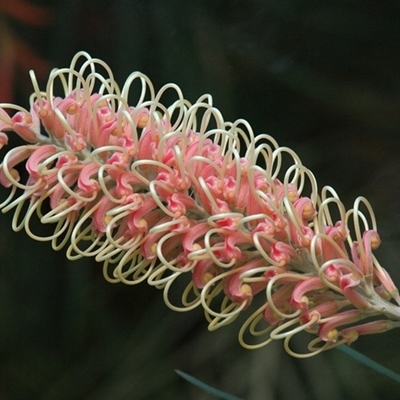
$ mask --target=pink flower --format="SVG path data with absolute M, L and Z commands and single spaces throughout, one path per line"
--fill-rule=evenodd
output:
M 80 51 L 73 59 L 70 68 L 51 71 L 46 92 L 40 91 L 33 73 L 31 73 L 34 89 L 30 111 L 11 105 L 0 106 L 0 146 L 7 146 L 7 132 L 13 131 L 29 143 L 7 151 L 0 169 L 0 183 L 11 189 L 10 196 L 0 205 L 4 212 L 14 209 L 13 229 L 23 229 L 34 239 L 51 241 L 55 250 L 65 247 L 68 258 L 93 257 L 102 264 L 105 277 L 110 282 L 122 282 L 133 285 L 143 281 L 164 291 L 164 298 L 168 306 L 180 311 L 203 307 L 211 331 L 228 324 L 244 313 L 249 316 L 239 332 L 239 343 L 248 348 L 258 348 L 274 340 L 283 339 L 286 350 L 294 356 L 306 357 L 345 343 L 350 344 L 361 335 L 382 332 L 400 325 L 399 294 L 388 273 L 380 266 L 373 253 L 380 243 L 372 208 L 364 198 L 357 199 L 352 210 L 346 211 L 333 188 L 325 187 L 318 193 L 316 179 L 292 150 L 280 146 L 268 135 L 255 136 L 247 121 L 226 122 L 212 103 L 209 95 L 202 96 L 193 106 L 186 100 L 176 85 L 166 85 L 157 94 L 147 76 L 136 72 L 132 74 L 120 91 L 107 64 Z M 312 335 L 307 353 L 294 353 L 290 348 L 290 338 L 301 332 Z M 54 233 L 46 237 L 38 237 L 29 229 L 32 217 L 54 226 Z M 179 305 L 171 304 L 168 291 L 175 290 L 175 279 L 187 280 Z M 142 85 L 136 106 L 129 106 L 131 83 L 136 80 Z M 165 90 L 175 90 L 178 99 L 170 106 L 163 105 L 162 97 Z M 16 166 L 23 162 L 30 178 L 23 184 Z M 65 92 L 58 98 L 53 92 L 59 79 Z M 282 157 L 293 159 L 288 170 L 282 170 Z M 3 108 L 15 109 L 16 114 L 10 118 Z M 95 70 L 99 65 L 108 75 L 103 77 Z M 81 58 L 84 66 L 76 70 L 76 65 Z M 247 343 L 250 336 L 256 337 L 255 343 Z M 92 92 L 94 87 L 101 87 L 99 92 Z M 303 190 L 310 186 L 310 194 Z

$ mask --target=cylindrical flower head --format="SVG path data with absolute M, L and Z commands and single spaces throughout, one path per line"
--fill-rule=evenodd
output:
M 0 146 L 8 146 L 7 132 L 13 131 L 28 143 L 10 150 L 4 156 L 0 170 L 0 184 L 11 189 L 9 197 L 0 204 L 3 213 L 14 210 L 13 230 L 24 230 L 35 240 L 50 241 L 55 251 L 65 247 L 68 259 L 92 257 L 102 264 L 105 278 L 110 282 L 121 282 L 132 285 L 145 281 L 163 291 L 166 304 L 174 310 L 183 311 L 203 307 L 211 331 L 229 323 L 242 314 L 249 314 L 240 331 L 239 340 L 246 348 L 257 348 L 273 340 L 284 339 L 285 347 L 290 354 L 303 357 L 355 340 L 359 335 L 380 332 L 398 326 L 400 317 L 398 292 L 389 275 L 379 264 L 371 252 L 380 244 L 373 210 L 365 198 L 357 198 L 353 208 L 347 212 L 335 191 L 328 186 L 318 192 L 316 179 L 291 149 L 279 146 L 273 138 L 265 134 L 255 136 L 247 121 L 226 122 L 209 95 L 202 96 L 193 104 L 186 100 L 178 86 L 169 83 L 156 92 L 150 80 L 139 72 L 132 73 L 120 90 L 109 67 L 102 61 L 80 52 L 73 59 L 69 68 L 56 69 L 51 72 L 45 91 L 40 91 L 33 72 L 31 74 L 34 90 L 30 100 L 30 111 L 13 104 L 0 104 Z M 291 336 L 302 331 L 313 335 L 308 354 L 295 354 L 289 347 Z M 54 226 L 53 235 L 42 237 L 30 230 L 33 217 Z M 174 284 L 177 279 L 187 280 L 180 304 L 171 304 L 168 293 L 182 286 Z M 164 92 L 173 92 L 176 100 L 169 105 L 163 103 Z M 27 182 L 21 182 L 20 166 L 23 162 L 28 176 Z M 291 165 L 286 171 L 281 167 L 289 158 Z M 141 86 L 136 96 L 130 88 Z M 63 93 L 53 93 L 58 86 L 63 87 Z M 247 343 L 250 336 L 256 337 L 255 343 Z M 5 110 L 16 112 L 11 117 Z M 338 222 L 332 215 L 340 215 Z

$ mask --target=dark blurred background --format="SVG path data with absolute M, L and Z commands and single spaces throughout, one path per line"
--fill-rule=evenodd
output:
M 0 0 L 0 102 L 14 102 L 27 107 L 31 87 L 27 70 L 34 68 L 43 88 L 50 68 L 68 66 L 73 55 L 80 49 L 105 60 L 112 68 L 120 84 L 134 69 L 147 73 L 157 89 L 169 81 L 179 84 L 188 100 L 195 101 L 202 93 L 210 93 L 226 120 L 248 119 L 256 133 L 270 133 L 283 145 L 292 147 L 317 177 L 320 187 L 329 184 L 337 190 L 348 208 L 359 194 L 366 196 L 374 206 L 383 243 L 377 254 L 381 262 L 400 285 L 400 270 L 398 263 L 400 236 L 400 161 L 398 156 L 400 148 L 400 3 L 395 1 L 270 0 L 260 1 L 115 0 L 79 1 Z M 305 360 L 293 359 L 284 353 L 280 341 L 257 351 L 243 350 L 237 342 L 238 323 L 209 334 L 201 310 L 180 314 L 169 310 L 163 303 L 162 293 L 144 283 L 138 286 L 111 285 L 103 279 L 101 267 L 90 260 L 68 262 L 63 251 L 54 253 L 48 243 L 33 242 L 25 233 L 12 233 L 10 215 L 2 215 L 0 221 L 0 400 L 29 399 L 97 399 L 209 399 L 213 397 L 180 379 L 173 369 L 180 369 L 218 388 L 247 399 L 398 399 L 399 385 L 360 365 L 336 350 Z M 398 330 L 359 339 L 353 348 L 400 373 Z

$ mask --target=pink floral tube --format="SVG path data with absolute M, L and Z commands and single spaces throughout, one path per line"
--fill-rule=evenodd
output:
M 10 195 L 0 205 L 3 212 L 14 211 L 12 227 L 15 231 L 25 230 L 34 240 L 50 241 L 54 250 L 65 248 L 68 259 L 91 257 L 103 264 L 104 275 L 108 282 L 134 285 L 143 281 L 162 290 L 166 304 L 173 310 L 186 311 L 202 306 L 211 331 L 228 324 L 242 314 L 246 319 L 239 332 L 239 341 L 245 348 L 258 348 L 281 338 L 288 353 L 298 357 L 308 357 L 344 343 L 349 344 L 362 335 L 382 332 L 400 325 L 399 294 L 389 275 L 380 265 L 372 253 L 380 243 L 373 209 L 364 197 L 357 198 L 352 209 L 346 211 L 336 192 L 330 187 L 318 188 L 314 176 L 291 149 L 279 146 L 268 134 L 255 135 L 245 119 L 227 123 L 208 95 L 202 96 L 193 104 L 186 100 L 178 86 L 169 83 L 156 93 L 150 80 L 139 72 L 131 73 L 121 90 L 114 80 L 111 70 L 104 62 L 80 51 L 73 59 L 70 67 L 52 70 L 45 91 L 40 91 L 33 71 L 31 75 L 34 91 L 30 99 L 30 110 L 11 104 L 0 104 L 0 145 L 7 146 L 7 131 L 13 131 L 28 143 L 9 150 L 4 156 L 0 171 L 0 183 L 10 189 Z M 296 353 L 290 349 L 290 339 L 300 331 L 311 334 L 308 352 Z M 54 234 L 44 237 L 32 231 L 31 221 L 35 218 L 54 227 Z M 180 304 L 171 304 L 170 292 L 182 289 Z M 169 106 L 163 105 L 166 95 L 175 99 Z M 63 89 L 62 97 L 56 97 L 55 89 Z

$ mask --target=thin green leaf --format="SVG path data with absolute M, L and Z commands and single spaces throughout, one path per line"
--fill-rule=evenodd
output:
M 342 345 L 337 348 L 344 353 L 358 362 L 395 381 L 400 383 L 400 375 L 385 367 L 369 358 L 353 349 L 346 345 Z
M 190 383 L 191 383 L 197 386 L 206 392 L 207 392 L 215 396 L 225 400 L 244 400 L 240 398 L 224 392 L 214 388 L 189 375 L 179 370 L 175 370 L 176 373 Z

